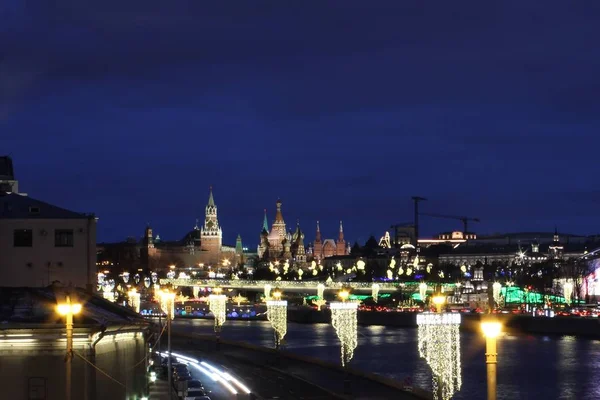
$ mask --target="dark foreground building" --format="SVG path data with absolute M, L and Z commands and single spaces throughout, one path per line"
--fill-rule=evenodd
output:
M 65 399 L 66 385 L 66 339 L 65 318 L 57 313 L 56 305 L 65 301 L 67 289 L 52 287 L 42 288 L 14 288 L 0 287 L 0 384 L 2 391 L 0 398 L 13 400 L 48 399 Z M 71 300 L 82 305 L 82 311 L 74 317 L 73 349 L 75 354 L 72 363 L 72 400 L 128 399 L 136 400 L 147 394 L 147 360 L 149 328 L 148 322 L 135 313 L 82 290 L 70 289 Z

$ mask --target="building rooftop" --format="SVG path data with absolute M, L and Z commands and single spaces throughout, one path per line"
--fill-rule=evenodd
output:
M 445 256 L 457 255 L 476 254 L 516 254 L 521 251 L 526 253 L 527 257 L 532 255 L 532 247 L 529 245 L 520 245 L 516 243 L 502 245 L 494 244 L 479 244 L 459 246 L 455 249 L 449 249 L 448 250 L 440 253 Z M 565 252 L 582 252 L 586 250 L 590 251 L 600 247 L 600 242 L 589 241 L 584 243 L 567 243 L 563 244 Z M 539 245 L 540 253 L 545 253 L 549 251 L 549 247 L 553 244 L 549 244 Z
M 523 238 L 529 239 L 534 238 L 553 238 L 556 232 L 523 232 L 501 233 L 497 233 L 486 235 L 478 235 L 478 240 L 483 240 L 505 238 L 510 238 L 514 239 Z M 559 232 L 559 236 L 562 238 L 572 237 L 575 238 L 582 238 L 587 236 L 581 235 L 563 233 Z
M 27 196 L 13 193 L 0 192 L 0 219 L 81 219 L 88 218 L 92 215 L 70 211 Z
M 56 305 L 65 301 L 67 292 L 65 288 L 54 286 L 43 288 L 30 288 L 0 287 L 0 327 L 8 329 L 10 324 L 31 325 L 50 325 L 57 324 L 64 325 L 64 318 L 56 313 Z M 82 312 L 74 317 L 74 322 L 79 325 L 108 327 L 115 325 L 149 325 L 148 321 L 135 312 L 80 289 L 74 288 L 70 290 L 72 302 L 82 303 Z

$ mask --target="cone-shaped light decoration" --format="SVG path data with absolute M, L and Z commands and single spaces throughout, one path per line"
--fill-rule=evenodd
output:
M 267 300 L 267 315 L 268 319 L 271 323 L 274 330 L 274 335 L 275 347 L 278 349 L 287 332 L 287 301 L 281 299 L 281 293 L 277 291 L 273 293 L 273 300 Z
M 375 283 L 372 286 L 372 295 L 373 301 L 377 303 L 378 299 L 379 290 L 380 288 L 379 284 Z
M 462 386 L 460 354 L 460 341 L 459 328 L 461 320 L 461 315 L 457 313 L 423 313 L 417 315 L 418 333 L 418 348 L 420 356 L 426 360 L 432 371 L 433 381 L 433 392 L 434 400 L 449 400 Z
M 226 320 L 226 306 L 227 296 L 225 295 L 218 294 L 219 292 L 217 290 L 217 294 L 211 294 L 209 297 L 209 310 L 213 313 L 214 317 L 214 328 L 215 332 L 221 332 L 222 327 Z

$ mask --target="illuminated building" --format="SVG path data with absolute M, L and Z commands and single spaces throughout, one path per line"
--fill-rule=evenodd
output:
M 319 223 L 317 220 L 316 236 L 313 245 L 306 248 L 304 242 L 305 235 L 300 228 L 299 221 L 297 224 L 296 229 L 293 233 L 286 231 L 286 225 L 282 213 L 282 204 L 281 200 L 277 200 L 276 207 L 276 215 L 270 232 L 268 226 L 268 222 L 266 209 L 264 216 L 259 245 L 257 251 L 259 258 L 266 260 L 293 260 L 297 262 L 302 263 L 313 260 L 321 260 L 325 258 L 340 255 L 346 255 L 350 253 L 345 241 L 342 222 L 340 221 L 338 236 L 337 240 L 329 239 L 322 240 Z
M 148 225 L 145 229 L 142 241 L 135 246 L 139 248 L 140 265 L 152 271 L 166 271 L 171 264 L 180 267 L 198 267 L 199 265 L 216 267 L 220 269 L 226 266 L 234 267 L 243 261 L 243 250 L 241 238 L 238 234 L 235 246 L 222 245 L 223 232 L 218 220 L 217 208 L 211 186 L 205 211 L 204 224 L 200 227 L 197 219 L 193 229 L 186 234 L 180 241 L 165 241 L 160 239 L 159 235 L 154 236 L 153 228 Z M 102 244 L 102 248 L 108 251 L 109 247 L 121 246 L 125 250 L 132 246 L 126 246 L 124 242 L 119 244 Z M 134 263 L 130 265 L 124 265 L 119 269 L 134 268 L 138 266 Z M 118 254 L 113 254 L 112 258 L 118 258 Z
M 73 316 L 73 349 L 71 389 L 73 399 L 140 399 L 147 394 L 147 358 L 150 325 L 144 318 L 132 311 L 105 301 L 82 290 L 65 291 L 58 288 L 4 288 L 0 289 L 0 297 L 12 299 L 12 307 L 0 310 L 3 326 L 0 336 L 0 357 L 3 367 L 0 382 L 2 386 L 2 399 L 65 399 L 67 371 L 65 367 L 65 356 L 67 347 L 65 321 L 57 311 L 57 304 L 64 303 L 67 293 L 75 301 L 82 305 L 81 311 Z M 108 374 L 110 378 L 99 372 L 94 366 Z M 113 379 L 125 385 L 116 384 Z
M 217 207 L 214 201 L 212 187 L 210 187 L 210 191 L 208 203 L 205 210 L 205 222 L 200 232 L 200 242 L 201 252 L 205 252 L 206 255 L 205 262 L 210 263 L 218 263 L 220 260 L 220 255 L 222 248 L 222 230 L 218 223 L 217 212 Z
M 338 256 L 344 256 L 350 253 L 349 247 L 345 243 L 342 221 L 340 222 L 337 240 L 329 239 L 322 240 L 319 223 L 317 220 L 317 227 L 315 239 L 311 252 L 314 259 L 318 260 L 322 260 L 329 257 Z
M 600 246 L 595 238 L 575 235 L 563 235 L 564 243 L 560 238 L 556 229 L 553 234 L 545 232 L 521 233 L 478 237 L 474 240 L 470 240 L 468 245 L 460 245 L 448 252 L 439 255 L 439 264 L 451 264 L 456 266 L 481 264 L 522 265 L 541 263 L 551 259 L 569 259 L 583 256 L 587 248 L 594 248 Z

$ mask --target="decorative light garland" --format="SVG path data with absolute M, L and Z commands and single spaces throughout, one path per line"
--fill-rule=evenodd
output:
M 327 301 L 321 298 L 320 298 L 316 300 L 311 301 L 313 302 L 311 303 L 316 306 L 317 306 L 317 310 L 320 311 L 323 306 L 327 304 Z
M 239 308 L 242 302 L 246 302 L 248 299 L 245 297 L 239 294 L 238 295 L 232 298 L 232 300 L 236 303 Z
M 461 315 L 457 313 L 423 313 L 417 315 L 418 333 L 418 348 L 420 356 L 426 360 L 432 371 L 433 381 L 433 400 L 450 400 L 454 394 L 460 390 L 462 384 L 460 354 L 460 339 L 459 328 L 461 321 Z
M 174 319 L 175 313 L 175 293 L 159 291 L 160 302 L 161 306 L 161 310 L 168 316 L 170 315 L 171 319 Z
M 323 300 L 324 296 L 325 285 L 321 283 L 320 282 L 317 286 L 317 297 Z
M 196 286 L 194 286 L 193 289 L 193 294 L 194 298 L 198 298 L 199 297 L 198 294 L 199 296 L 200 287 Z
M 278 349 L 280 345 L 287 332 L 287 301 L 283 300 L 269 300 L 266 302 L 267 306 L 267 318 L 271 323 L 274 330 L 275 345 Z
M 566 304 L 570 306 L 572 301 L 572 297 L 573 291 L 574 286 L 572 280 L 569 279 L 563 283 L 563 294 Z
M 493 294 L 493 298 L 497 305 L 500 305 L 501 296 L 501 292 L 502 286 L 499 282 L 494 282 L 493 286 L 492 284 Z
M 132 289 L 132 290 L 128 292 L 129 302 L 130 307 L 137 313 L 141 312 L 140 311 L 141 300 L 140 299 L 140 293 L 139 293 L 134 289 Z
M 336 331 L 338 337 L 341 343 L 341 360 L 342 366 L 346 366 L 350 361 L 353 358 L 354 352 L 358 344 L 357 335 L 357 313 L 358 303 L 354 302 L 333 302 L 330 304 L 332 324 Z
M 184 287 L 191 287 L 195 286 L 204 287 L 225 287 L 245 289 L 250 288 L 264 288 L 267 284 L 272 288 L 276 281 L 268 280 L 244 280 L 222 279 L 174 279 L 160 279 L 160 285 L 168 285 Z M 339 290 L 345 287 L 354 290 L 371 290 L 372 282 L 338 282 L 328 279 L 324 282 L 295 280 L 290 281 L 286 281 L 279 279 L 276 284 L 279 288 L 311 289 L 315 290 L 319 284 L 324 284 L 326 289 L 335 289 Z M 400 287 L 411 286 L 416 286 L 419 282 L 380 282 L 380 290 L 393 291 Z M 456 284 L 446 284 L 446 286 L 452 287 Z
M 372 286 L 372 297 L 374 302 L 377 303 L 378 299 L 379 290 L 380 288 L 379 284 L 375 283 Z
M 213 313 L 214 317 L 214 328 L 215 332 L 221 332 L 222 326 L 226 320 L 226 307 L 227 295 L 219 295 L 211 294 L 209 297 L 209 310 Z
M 419 292 L 421 300 L 421 301 L 425 302 L 426 298 L 426 295 L 428 287 L 426 283 L 423 282 L 419 284 Z
M 176 302 L 181 303 L 183 305 L 185 302 L 189 300 L 189 296 L 186 296 L 181 293 L 180 294 L 176 296 Z
M 264 287 L 264 292 L 265 298 L 266 300 L 270 299 L 270 294 L 272 287 L 270 284 L 265 284 Z

